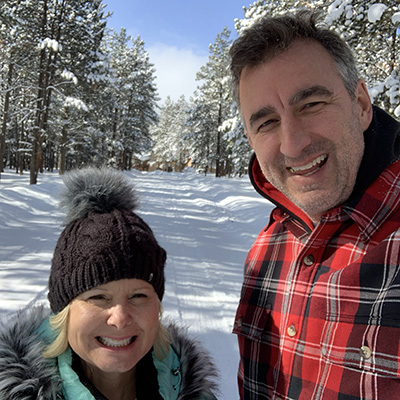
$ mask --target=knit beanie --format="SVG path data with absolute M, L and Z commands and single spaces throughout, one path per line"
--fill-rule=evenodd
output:
M 67 212 L 65 227 L 58 240 L 53 256 L 49 280 L 49 289 L 48 298 L 52 311 L 57 314 L 78 295 L 97 286 L 121 279 L 132 278 L 144 280 L 153 286 L 160 300 L 163 298 L 165 282 L 164 275 L 164 267 L 166 259 L 166 252 L 157 242 L 150 227 L 134 211 L 137 206 L 137 198 L 133 187 L 121 172 L 110 169 L 88 168 L 67 173 L 64 179 L 65 187 L 60 204 L 66 208 Z

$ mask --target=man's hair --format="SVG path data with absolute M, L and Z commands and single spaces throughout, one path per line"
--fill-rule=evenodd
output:
M 242 33 L 233 43 L 230 50 L 231 62 L 230 67 L 232 78 L 232 93 L 235 100 L 240 107 L 239 96 L 239 83 L 243 69 L 247 67 L 255 67 L 273 58 L 287 50 L 297 40 L 314 40 L 322 45 L 332 57 L 345 86 L 351 97 L 354 98 L 355 90 L 358 80 L 358 74 L 356 64 L 352 52 L 343 39 L 337 33 L 321 25 L 322 14 L 317 11 L 302 10 L 297 13 L 274 17 L 264 17 Z

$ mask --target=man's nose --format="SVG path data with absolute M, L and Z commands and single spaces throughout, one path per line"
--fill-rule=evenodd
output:
M 283 155 L 289 158 L 293 158 L 294 159 L 300 156 L 306 147 L 311 144 L 311 137 L 299 120 L 294 117 L 290 117 L 292 118 L 281 119 L 280 140 L 280 150 Z

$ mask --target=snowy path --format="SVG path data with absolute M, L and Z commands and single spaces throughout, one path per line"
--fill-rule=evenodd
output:
M 257 195 L 246 178 L 236 179 L 205 177 L 191 172 L 179 173 L 144 173 L 133 171 L 126 174 L 133 179 L 140 198 L 140 205 L 137 211 L 151 227 L 160 243 L 168 253 L 166 269 L 166 289 L 163 301 L 165 317 L 171 318 L 188 327 L 188 332 L 202 342 L 212 355 L 221 373 L 221 399 L 232 400 L 237 399 L 236 377 L 238 358 L 236 338 L 231 332 L 235 313 L 240 293 L 244 260 L 248 249 L 266 222 L 271 205 Z M 28 176 L 20 177 L 12 173 L 4 173 L 0 185 L 0 317 L 37 300 L 45 301 L 48 272 L 52 252 L 59 233 L 62 214 L 57 208 L 57 194 L 62 182 L 56 174 L 47 174 L 39 177 L 39 185 L 28 186 Z

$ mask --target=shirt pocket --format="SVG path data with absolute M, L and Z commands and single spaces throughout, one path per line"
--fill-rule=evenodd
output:
M 253 341 L 264 343 L 269 343 L 271 339 L 271 325 L 270 321 L 271 309 L 269 305 L 263 307 L 258 305 L 254 305 L 241 301 L 238 307 L 235 318 L 233 333 L 244 337 Z
M 400 378 L 400 366 L 399 362 L 400 340 L 400 326 L 391 324 L 382 324 L 372 323 L 368 315 L 364 317 L 348 315 L 331 315 L 327 317 L 321 343 L 321 355 L 328 363 L 363 373 L 371 373 L 378 377 L 391 378 Z

